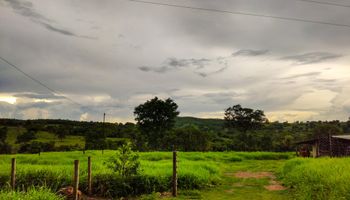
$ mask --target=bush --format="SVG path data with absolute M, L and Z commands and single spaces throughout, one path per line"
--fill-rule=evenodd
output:
M 132 143 L 128 142 L 125 144 L 121 146 L 123 147 L 118 148 L 118 149 L 115 156 L 111 156 L 107 162 L 107 166 L 124 178 L 134 175 L 138 174 L 138 172 L 140 165 L 139 158 L 138 154 L 134 153 L 131 148 L 131 144 Z

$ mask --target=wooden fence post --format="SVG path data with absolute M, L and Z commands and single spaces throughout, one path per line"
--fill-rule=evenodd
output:
M 74 200 L 78 200 L 78 196 L 79 182 L 79 160 L 75 160 L 74 163 L 74 186 L 73 190 Z
M 15 190 L 16 174 L 16 158 L 12 158 L 11 173 L 11 187 L 14 191 Z
M 174 149 L 173 154 L 173 170 L 172 185 L 172 194 L 175 198 L 177 195 L 177 153 Z
M 91 157 L 89 155 L 88 160 L 88 194 L 91 195 L 92 193 L 92 175 L 91 171 L 92 172 Z

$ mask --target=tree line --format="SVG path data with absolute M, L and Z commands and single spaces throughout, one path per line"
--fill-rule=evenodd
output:
M 0 153 L 14 152 L 11 146 L 7 141 L 8 127 L 23 127 L 26 131 L 16 137 L 16 143 L 20 145 L 18 152 L 58 151 L 93 149 L 116 149 L 128 142 L 133 142 L 135 150 L 144 151 L 163 151 L 175 149 L 182 151 L 228 151 L 232 150 L 239 151 L 294 151 L 296 142 L 311 138 L 318 134 L 339 134 L 350 133 L 350 120 L 343 122 L 337 120 L 331 121 L 313 121 L 289 123 L 285 122 L 270 122 L 266 117 L 263 110 L 242 107 L 238 104 L 227 108 L 222 119 L 204 119 L 179 117 L 178 105 L 171 99 L 160 99 L 156 97 L 134 108 L 135 123 L 117 123 L 83 122 L 79 121 L 47 119 L 33 120 L 0 119 Z M 70 135 L 81 136 L 85 137 L 85 147 L 65 146 L 56 147 L 53 142 L 34 142 L 37 131 L 46 131 L 54 134 L 61 140 Z

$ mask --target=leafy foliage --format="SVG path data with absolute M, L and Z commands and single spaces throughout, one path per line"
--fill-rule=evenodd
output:
M 173 100 L 169 98 L 165 100 L 158 99 L 158 97 L 156 97 L 136 107 L 134 111 L 135 119 L 136 120 L 141 132 L 145 135 L 150 147 L 153 149 L 159 149 L 162 139 L 164 136 L 165 132 L 171 130 L 174 126 L 176 117 L 180 114 L 177 110 L 178 106 Z
M 46 143 L 55 142 L 54 151 L 65 151 L 80 150 L 84 149 L 85 144 L 87 149 L 117 149 L 127 141 L 132 142 L 138 151 L 159 150 L 171 150 L 173 145 L 177 145 L 181 150 L 190 149 L 189 151 L 228 151 L 232 150 L 241 151 L 294 151 L 296 146 L 295 143 L 303 140 L 315 138 L 314 134 L 343 134 L 350 133 L 350 121 L 343 122 L 335 120 L 329 121 L 283 122 L 270 122 L 262 123 L 259 128 L 253 130 L 251 129 L 245 132 L 237 128 L 224 126 L 226 121 L 222 119 L 203 119 L 191 117 L 176 117 L 174 127 L 170 130 L 161 132 L 160 137 L 150 138 L 147 132 L 141 132 L 138 125 L 130 122 L 124 123 L 81 122 L 77 121 L 47 119 L 31 120 L 0 119 L 0 128 L 7 127 L 7 134 L 5 143 L 0 143 L 0 153 L 16 153 L 23 146 L 34 141 Z M 17 136 L 29 131 L 37 131 L 35 134 L 36 139 L 20 143 L 16 143 Z M 189 145 L 185 148 L 187 141 L 191 140 L 193 134 L 202 136 L 199 141 L 193 139 L 193 142 L 202 142 L 202 146 L 193 147 Z M 64 139 L 59 139 L 56 132 L 63 128 L 67 130 L 67 134 Z M 187 129 L 192 126 L 200 130 L 200 134 L 197 130 Z M 324 128 L 322 132 L 319 127 L 330 127 L 334 128 Z
M 267 121 L 265 117 L 264 112 L 261 110 L 254 110 L 250 108 L 244 108 L 240 105 L 238 104 L 233 106 L 226 109 L 224 118 L 226 123 L 226 126 L 230 128 L 235 128 L 243 132 L 247 132 L 249 130 L 254 130 L 263 126 L 261 125 Z
M 28 142 L 34 139 L 36 139 L 35 132 L 32 130 L 28 130 L 28 131 L 18 136 L 17 135 L 17 139 L 16 143 L 23 143 Z
M 316 137 L 321 136 L 338 135 L 343 134 L 343 131 L 337 126 L 333 124 L 320 124 L 322 125 L 318 125 L 313 131 L 313 136 Z
M 183 151 L 206 151 L 210 150 L 211 146 L 211 137 L 209 132 L 200 130 L 199 128 L 193 125 L 187 125 L 180 128 L 177 128 L 167 134 L 164 139 L 164 144 L 163 149 L 172 150 L 172 146 L 176 148 L 176 150 Z
M 129 177 L 133 175 L 137 175 L 138 174 L 140 165 L 139 158 L 138 154 L 132 151 L 131 144 L 132 143 L 128 142 L 120 147 L 116 152 L 116 155 L 111 157 L 110 158 L 107 163 L 108 166 L 114 171 L 124 178 Z

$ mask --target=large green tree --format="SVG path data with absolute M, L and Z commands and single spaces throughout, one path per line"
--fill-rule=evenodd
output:
M 225 120 L 225 124 L 229 129 L 234 130 L 234 129 L 239 131 L 238 133 L 236 132 L 234 140 L 236 141 L 236 146 L 241 150 L 254 150 L 256 147 L 256 134 L 251 133 L 261 127 L 263 123 L 268 122 L 262 110 L 256 110 L 249 108 L 245 108 L 238 104 L 233 106 L 226 109 L 224 118 Z
M 243 132 L 247 132 L 249 130 L 253 130 L 257 129 L 261 127 L 263 123 L 267 122 L 267 118 L 265 116 L 264 112 L 261 110 L 256 110 L 249 108 L 245 108 L 238 104 L 233 106 L 226 109 L 224 118 L 225 120 L 225 125 L 230 128 L 234 128 L 239 130 Z
M 174 146 L 177 150 L 184 151 L 209 151 L 211 147 L 211 136 L 209 132 L 200 130 L 199 128 L 193 125 L 188 124 L 180 128 L 176 128 L 172 131 L 169 131 L 167 135 L 164 139 L 164 144 L 168 146 L 163 147 L 163 149 L 172 150 L 172 146 Z
M 174 127 L 176 118 L 179 114 L 178 109 L 178 105 L 170 98 L 163 100 L 156 97 L 136 107 L 134 111 L 135 119 L 138 125 L 141 132 L 145 136 L 148 141 L 149 147 L 153 149 L 159 149 L 161 142 L 165 132 L 170 130 Z

